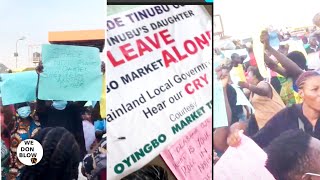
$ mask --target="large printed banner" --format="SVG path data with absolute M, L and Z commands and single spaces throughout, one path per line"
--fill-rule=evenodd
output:
M 108 149 L 108 180 L 119 179 L 141 168 L 157 156 L 169 145 L 173 143 L 212 115 L 212 19 L 202 6 L 165 5 L 143 6 L 120 12 L 107 17 L 107 37 L 106 41 L 107 49 L 107 93 Z M 109 11 L 113 6 L 108 6 Z

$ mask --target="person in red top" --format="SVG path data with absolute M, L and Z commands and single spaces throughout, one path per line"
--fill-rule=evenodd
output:
M 254 66 L 257 67 L 257 63 L 254 55 L 253 50 L 251 43 L 247 45 L 247 49 L 249 54 L 250 60 L 249 59 L 250 66 Z

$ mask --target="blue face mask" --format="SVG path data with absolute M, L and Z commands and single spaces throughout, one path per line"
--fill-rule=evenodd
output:
M 26 118 L 27 117 L 31 114 L 31 110 L 30 106 L 23 106 L 25 107 L 18 108 L 17 111 L 18 115 L 22 118 Z
M 52 105 L 55 109 L 60 110 L 64 110 L 65 109 L 68 102 L 66 101 L 53 101 L 53 104 Z

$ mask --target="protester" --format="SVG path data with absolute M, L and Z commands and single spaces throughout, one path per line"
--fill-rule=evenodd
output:
M 80 150 L 80 158 L 82 159 L 86 153 L 86 150 L 84 137 L 82 121 L 81 116 L 81 112 L 86 102 L 87 101 L 75 102 L 61 101 L 56 100 L 52 101 L 44 101 L 37 99 L 37 106 L 36 113 L 42 123 L 42 128 L 49 127 L 63 127 L 73 134 L 78 143 Z M 41 61 L 36 68 L 38 74 L 42 73 L 44 69 Z M 37 93 L 38 91 L 38 85 L 37 87 Z
M 218 77 L 222 84 L 224 94 L 228 120 L 228 126 L 230 126 L 233 124 L 238 122 L 240 117 L 243 112 L 242 106 L 238 106 L 237 103 L 237 94 L 234 88 L 229 84 L 230 80 L 229 68 L 222 66 L 216 69 Z M 222 127 L 214 129 L 214 147 L 218 154 L 221 155 L 228 147 L 228 145 L 226 139 L 228 135 L 229 132 L 228 127 Z
M 7 115 L 2 105 L 0 105 L 0 112 L 1 128 L 1 139 L 4 143 L 4 144 L 9 150 L 10 146 L 10 131 L 7 126 L 5 122 L 8 117 L 6 117 Z M 11 121 L 13 121 L 12 118 Z M 12 117 L 12 114 L 11 115 Z M 9 116 L 10 118 L 10 115 Z
M 268 67 L 272 70 L 283 76 L 284 77 L 278 77 L 282 87 L 280 91 L 280 96 L 285 104 L 288 106 L 290 106 L 296 103 L 300 103 L 303 101 L 298 94 L 298 89 L 295 83 L 296 79 L 298 78 L 300 74 L 307 70 L 308 70 L 306 63 L 306 59 L 302 52 L 295 51 L 291 52 L 286 56 L 272 48 L 269 43 L 269 38 L 267 33 L 264 30 L 261 35 L 261 40 L 264 44 L 267 52 L 274 56 L 280 64 L 280 66 L 272 60 L 269 56 L 265 54 L 265 62 Z
M 318 13 L 314 16 L 313 21 L 313 22 L 316 26 L 320 27 L 320 13 Z
M 263 148 L 269 145 L 270 142 L 277 137 L 283 132 L 293 129 L 303 129 L 305 132 L 318 139 L 320 139 L 320 122 L 317 121 L 320 117 L 320 74 L 315 71 L 304 72 L 297 80 L 297 84 L 299 88 L 299 93 L 303 99 L 303 103 L 294 105 L 286 108 L 281 111 L 271 118 L 267 124 L 252 137 L 252 138 L 259 146 Z M 238 133 L 239 130 L 246 130 L 246 124 L 240 122 L 233 125 L 230 129 L 231 134 L 228 138 L 228 145 L 235 146 L 239 145 L 240 139 Z
M 101 141 L 94 147 L 92 149 L 91 153 L 86 155 L 82 162 L 82 174 L 87 177 L 88 180 L 106 180 L 106 166 L 107 162 L 106 161 L 107 147 L 107 143 L 106 134 L 105 134 Z
M 63 127 L 73 134 L 79 145 L 80 149 L 80 157 L 83 158 L 86 153 L 84 135 L 81 116 L 81 112 L 83 107 L 86 102 L 78 102 L 56 101 L 47 101 L 37 100 L 37 114 L 42 124 L 42 128 L 51 127 Z
M 53 128 L 44 128 L 33 138 L 42 144 L 43 150 L 43 157 L 40 162 L 35 165 L 31 166 L 25 166 L 22 170 L 19 180 L 33 180 L 38 179 L 55 180 L 59 179 L 63 180 L 67 180 L 78 179 L 78 167 L 80 160 L 80 152 L 79 147 L 73 135 L 68 131 L 64 128 L 60 127 Z
M 320 176 L 320 142 L 318 139 L 314 138 L 300 130 L 290 130 L 281 134 L 279 137 L 275 138 L 265 150 L 268 156 L 268 159 L 266 163 L 266 167 L 274 177 L 278 180 L 299 180 L 303 179 L 308 176 L 306 173 L 316 173 Z
M 165 169 L 159 166 L 153 165 L 148 165 L 150 166 L 146 166 L 139 170 L 131 174 L 124 178 L 121 179 L 123 180 L 168 180 L 168 174 Z
M 92 145 L 96 138 L 95 135 L 95 128 L 92 121 L 91 117 L 91 113 L 90 110 L 87 109 L 83 111 L 81 115 L 82 119 L 83 127 L 84 136 L 85 140 L 86 151 L 89 152 L 90 150 L 90 146 Z
M 8 149 L 5 144 L 3 140 L 1 140 L 1 177 L 2 175 L 1 179 L 4 180 L 5 180 L 9 171 L 9 160 L 10 154 Z
M 239 86 L 242 88 L 245 88 L 250 90 L 250 101 L 252 104 L 255 110 L 255 118 L 257 122 L 259 129 L 261 129 L 270 119 L 272 117 L 282 109 L 286 106 L 284 104 L 281 99 L 281 98 L 277 92 L 275 90 L 270 83 L 266 82 L 262 76 L 261 75 L 258 68 L 256 67 L 249 67 L 248 72 L 248 80 L 247 78 L 248 83 L 244 82 L 239 82 Z
M 10 144 L 10 160 L 9 179 L 14 179 L 19 173 L 19 171 L 24 165 L 18 160 L 17 155 L 17 148 L 20 143 L 24 140 L 29 139 L 34 137 L 36 133 L 40 130 L 40 122 L 36 121 L 30 116 L 31 112 L 31 109 L 28 103 L 20 103 L 14 105 L 16 111 L 18 115 L 14 123 L 14 128 L 11 133 Z
M 244 57 L 239 55 L 240 54 L 234 53 L 231 55 L 231 58 L 233 67 L 238 67 L 238 65 L 242 65 L 245 58 Z
M 312 36 L 309 38 L 309 45 L 307 49 L 306 50 L 306 51 L 308 54 L 313 53 L 320 51 L 320 48 L 319 43 L 316 37 Z

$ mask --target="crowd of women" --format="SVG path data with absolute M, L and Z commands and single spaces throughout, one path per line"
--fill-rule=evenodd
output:
M 315 27 L 312 32 L 308 31 L 304 35 L 299 37 L 302 41 L 305 52 L 297 51 L 289 51 L 291 44 L 280 43 L 285 39 L 279 38 L 280 47 L 275 48 L 271 43 L 270 39 L 273 38 L 273 31 L 266 30 L 261 33 L 260 40 L 264 45 L 264 63 L 269 68 L 271 73 L 268 79 L 264 78 L 255 61 L 251 46 L 247 47 L 250 54 L 250 59 L 249 63 L 243 63 L 244 58 L 235 53 L 229 58 L 223 57 L 223 52 L 216 49 L 215 53 L 221 57 L 220 65 L 215 70 L 223 86 L 226 103 L 226 108 L 229 121 L 229 127 L 221 127 L 214 129 L 214 140 L 215 162 L 219 161 L 219 157 L 224 153 L 229 146 L 238 147 L 241 143 L 240 133 L 244 132 L 248 136 L 268 154 L 268 158 L 266 167 L 276 179 L 283 180 L 290 180 L 315 177 L 320 176 L 320 162 L 313 159 L 320 159 L 320 72 L 318 68 L 312 69 L 307 68 L 308 59 L 304 54 L 317 53 L 320 58 L 319 33 Z M 240 66 L 244 69 L 246 81 L 233 82 L 230 77 L 233 69 Z M 240 88 L 252 105 L 254 112 L 247 106 L 237 105 L 237 95 L 235 88 Z M 320 22 L 320 13 L 314 17 L 314 24 L 319 26 Z

